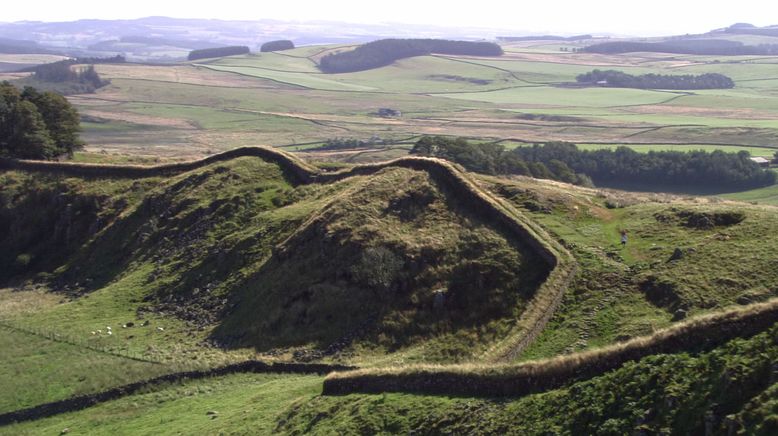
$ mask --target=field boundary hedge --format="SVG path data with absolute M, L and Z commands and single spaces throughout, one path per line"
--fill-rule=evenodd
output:
M 252 360 L 204 370 L 187 371 L 168 374 L 150 379 L 128 384 L 92 394 L 77 396 L 66 399 L 6 413 L 0 414 L 0 426 L 19 422 L 35 420 L 52 416 L 63 413 L 81 410 L 97 404 L 131 395 L 156 386 L 168 383 L 177 383 L 189 380 L 193 380 L 239 373 L 273 373 L 316 374 L 323 375 L 333 371 L 353 369 L 354 367 L 339 365 L 299 363 L 266 363 L 261 361 Z
M 337 395 L 356 393 L 409 392 L 419 393 L 470 396 L 520 396 L 561 387 L 575 381 L 591 378 L 617 368 L 630 361 L 636 361 L 653 354 L 708 350 L 736 338 L 749 337 L 771 328 L 778 320 L 778 297 L 763 303 L 759 303 L 710 315 L 695 318 L 649 335 L 599 349 L 548 359 L 517 364 L 487 365 L 476 365 L 470 364 L 441 366 L 423 365 L 389 368 L 365 369 L 329 374 L 324 383 L 323 395 Z

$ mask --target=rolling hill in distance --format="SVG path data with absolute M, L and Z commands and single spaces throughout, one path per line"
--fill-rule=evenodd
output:
M 775 434 L 778 430 L 778 268 L 778 187 L 772 161 L 778 150 L 778 29 L 741 23 L 704 34 L 647 38 L 588 35 L 521 35 L 481 29 L 329 23 L 237 22 L 150 17 L 138 20 L 0 23 L 0 81 L 64 93 L 79 117 L 84 148 L 56 161 L 16 159 L 2 140 L 0 146 L 0 372 L 0 434 L 657 434 Z M 6 119 L 37 103 L 41 125 L 55 132 L 43 95 L 1 88 Z M 277 51 L 259 51 L 263 43 L 280 40 Z M 88 70 L 94 86 L 76 85 Z

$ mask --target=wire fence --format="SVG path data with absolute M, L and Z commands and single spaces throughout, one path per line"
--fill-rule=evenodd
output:
M 0 320 L 0 326 L 9 330 L 36 336 L 51 341 L 67 344 L 97 352 L 114 356 L 142 362 L 157 364 L 162 364 L 162 361 L 138 350 L 131 349 L 128 344 L 124 349 L 120 346 L 95 343 L 95 339 L 77 337 L 37 326 L 28 326 L 12 323 L 7 320 Z

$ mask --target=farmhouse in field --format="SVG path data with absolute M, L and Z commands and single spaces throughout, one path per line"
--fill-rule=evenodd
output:
M 761 167 L 769 167 L 771 162 L 770 160 L 763 157 L 752 157 L 749 159 L 756 163 Z

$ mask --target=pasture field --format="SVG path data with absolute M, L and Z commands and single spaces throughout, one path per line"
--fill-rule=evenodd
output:
M 4 220 L 18 230 L 8 242 L 19 252 L 1 259 L 30 274 L 0 290 L 0 414 L 177 371 L 211 367 L 251 359 L 348 363 L 368 368 L 419 363 L 478 362 L 511 331 L 547 272 L 523 241 L 507 239 L 499 222 L 485 219 L 430 172 L 391 167 L 329 183 L 299 183 L 287 167 L 248 156 L 165 177 L 95 179 L 11 171 L 1 174 Z M 404 156 L 422 134 L 451 135 L 513 147 L 554 140 L 574 141 L 586 150 L 627 145 L 637 150 L 722 150 L 771 157 L 778 149 L 778 57 L 716 57 L 637 53 L 619 56 L 560 51 L 581 43 L 539 41 L 507 44 L 504 57 L 428 56 L 406 59 L 376 70 L 328 75 L 315 69 L 318 59 L 345 46 L 322 46 L 169 65 L 101 64 L 95 68 L 112 83 L 93 94 L 69 96 L 82 115 L 86 151 L 75 154 L 75 162 L 149 165 L 195 158 L 245 145 L 264 144 L 294 152 L 328 170 Z M 404 394 L 321 396 L 323 377 L 276 374 L 242 374 L 165 384 L 76 412 L 0 428 L 0 434 L 97 434 L 234 433 L 255 434 L 448 433 L 633 432 L 700 434 L 707 413 L 724 403 L 728 414 L 715 425 L 775 425 L 766 408 L 777 392 L 770 373 L 776 354 L 775 327 L 754 337 L 739 339 L 711 350 L 651 356 L 595 378 L 518 399 L 466 398 Z M 526 361 L 586 351 L 653 333 L 682 320 L 776 297 L 778 281 L 774 252 L 778 249 L 778 186 L 705 198 L 577 187 L 547 180 L 472 175 L 472 189 L 483 189 L 488 202 L 529 223 L 524 231 L 549 234 L 537 243 L 558 242 L 579 267 L 571 283 L 559 284 L 561 300 L 540 334 L 515 360 Z M 734 90 L 650 90 L 570 87 L 563 84 L 594 68 L 620 69 L 630 73 L 691 74 L 722 72 L 737 81 Z M 333 138 L 373 140 L 376 145 L 344 150 L 323 150 L 320 146 Z M 442 288 L 454 304 L 435 313 L 434 299 Z M 57 218 L 73 212 L 66 232 Z M 381 107 L 400 111 L 396 116 L 378 116 Z M 484 282 L 515 283 L 509 291 Z M 626 247 L 618 240 L 623 229 L 630 235 Z M 488 285 L 495 289 L 484 295 L 473 292 Z
M 505 44 L 506 55 L 496 58 L 434 55 L 405 59 L 383 68 L 347 74 L 323 74 L 315 68 L 319 58 L 328 52 L 342 50 L 343 46 L 300 47 L 289 51 L 236 56 L 168 66 L 130 64 L 98 65 L 98 71 L 113 82 L 95 94 L 70 97 L 83 114 L 92 117 L 83 125 L 89 151 L 174 157 L 178 148 L 183 156 L 196 157 L 241 145 L 258 144 L 285 146 L 322 142 L 337 136 L 365 140 L 375 135 L 394 138 L 433 134 L 455 135 L 488 140 L 542 142 L 556 139 L 579 143 L 622 143 L 644 149 L 652 144 L 712 144 L 722 146 L 778 148 L 778 57 L 755 57 L 687 56 L 650 53 L 603 55 L 560 51 L 558 43 L 539 41 Z M 570 88 L 558 86 L 593 68 L 619 69 L 632 74 L 699 74 L 714 71 L 729 75 L 736 81 L 735 89 L 674 91 L 603 88 Z M 382 118 L 375 115 L 380 107 L 402 111 L 399 117 Z M 512 113 L 558 115 L 562 121 L 551 118 L 523 119 Z
M 195 433 L 218 434 L 225 431 L 234 434 L 271 434 L 275 430 L 278 420 L 285 410 L 297 403 L 310 400 L 320 392 L 323 376 L 299 376 L 268 374 L 240 374 L 172 385 L 103 404 L 85 411 L 66 414 L 39 421 L 20 424 L 0 429 L 0 434 L 9 435 L 58 434 L 65 428 L 69 429 L 68 433 L 80 435 L 113 433 L 118 434 L 168 434 Z

